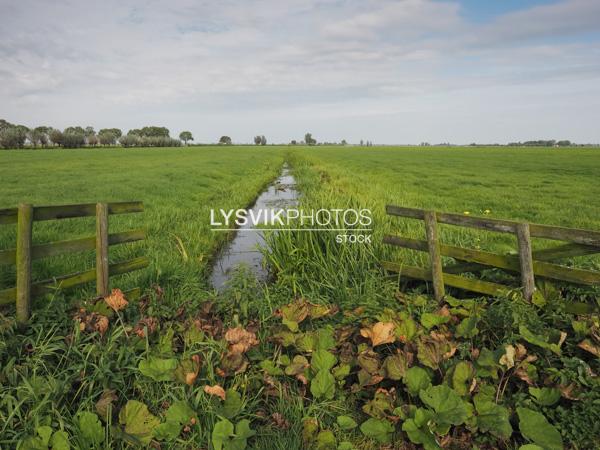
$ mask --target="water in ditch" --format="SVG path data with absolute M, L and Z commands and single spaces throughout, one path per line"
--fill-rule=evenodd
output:
M 215 289 L 220 290 L 224 287 L 238 266 L 245 265 L 256 277 L 260 281 L 266 281 L 269 273 L 263 264 L 263 256 L 259 249 L 260 245 L 264 244 L 264 233 L 250 223 L 236 230 L 234 238 L 228 243 L 218 255 L 213 265 L 210 282 Z M 254 204 L 249 210 L 257 214 L 259 210 L 270 211 L 295 207 L 298 203 L 298 192 L 296 188 L 296 182 L 287 165 L 283 165 L 281 175 L 264 191 L 259 195 Z

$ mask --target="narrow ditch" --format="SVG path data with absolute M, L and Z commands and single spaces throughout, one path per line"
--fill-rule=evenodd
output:
M 210 279 L 212 287 L 221 291 L 240 264 L 246 266 L 255 276 L 260 281 L 266 281 L 268 277 L 268 270 L 264 267 L 262 254 L 258 248 L 264 243 L 264 233 L 250 222 L 238 228 L 233 238 L 219 253 L 214 260 Z M 249 216 L 253 211 L 256 216 L 262 210 L 264 215 L 267 210 L 271 215 L 274 210 L 284 209 L 297 206 L 298 202 L 298 192 L 296 188 L 296 182 L 286 162 L 283 166 L 281 173 L 277 179 L 266 188 L 257 198 L 255 202 L 248 210 Z

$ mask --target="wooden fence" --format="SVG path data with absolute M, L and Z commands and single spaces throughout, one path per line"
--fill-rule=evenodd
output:
M 12 264 L 16 266 L 16 287 L 0 290 L 0 306 L 16 302 L 16 313 L 18 324 L 24 324 L 29 320 L 32 297 L 60 289 L 69 288 L 96 280 L 96 291 L 99 296 L 106 296 L 109 292 L 109 276 L 121 274 L 144 268 L 148 265 L 148 258 L 140 257 L 109 265 L 108 260 L 108 246 L 137 241 L 145 239 L 145 231 L 141 229 L 111 234 L 108 231 L 108 215 L 143 212 L 143 202 L 119 202 L 117 203 L 106 203 L 51 206 L 33 206 L 29 204 L 20 204 L 18 208 L 0 209 L 0 224 L 17 224 L 17 236 L 16 249 L 0 250 L 0 264 Z M 33 222 L 92 216 L 96 217 L 96 236 L 36 245 L 32 244 Z M 48 280 L 32 282 L 31 269 L 32 260 L 70 253 L 87 251 L 96 250 L 96 268 L 72 274 L 58 276 Z
M 445 294 L 445 285 L 492 296 L 505 292 L 511 288 L 501 284 L 460 276 L 463 272 L 476 272 L 484 268 L 494 267 L 520 273 L 523 296 L 530 300 L 535 290 L 535 276 L 572 283 L 588 285 L 600 285 L 600 272 L 568 267 L 550 262 L 565 258 L 600 253 L 600 232 L 547 225 L 519 222 L 432 211 L 388 205 L 386 209 L 387 214 L 401 217 L 424 220 L 426 240 L 421 240 L 389 235 L 384 236 L 384 243 L 405 248 L 429 253 L 430 264 L 428 269 L 384 261 L 383 265 L 385 269 L 413 278 L 431 281 L 436 299 L 442 299 Z M 484 251 L 441 244 L 438 237 L 438 223 L 512 234 L 516 235 L 518 246 L 518 256 L 502 255 Z M 569 242 L 556 247 L 532 252 L 531 237 L 542 238 Z M 444 268 L 442 264 L 442 256 L 451 257 L 461 262 Z

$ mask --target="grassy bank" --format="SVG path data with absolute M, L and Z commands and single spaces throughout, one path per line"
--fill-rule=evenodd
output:
M 147 287 L 144 298 L 126 304 L 116 298 L 89 300 L 84 296 L 57 297 L 37 305 L 30 328 L 18 331 L 10 314 L 0 317 L 0 447 L 28 449 L 69 448 L 334 449 L 493 449 L 594 448 L 600 445 L 599 316 L 575 316 L 564 312 L 564 295 L 550 288 L 544 291 L 544 304 L 529 304 L 517 295 L 494 299 L 475 298 L 434 302 L 423 283 L 407 286 L 383 275 L 377 262 L 387 251 L 377 243 L 383 231 L 395 229 L 419 235 L 417 224 L 394 223 L 382 213 L 385 202 L 463 212 L 471 195 L 480 195 L 481 203 L 467 205 L 475 215 L 477 208 L 489 208 L 493 217 L 519 218 L 573 226 L 595 226 L 594 206 L 583 206 L 569 218 L 559 217 L 555 194 L 569 195 L 583 205 L 589 205 L 596 157 L 583 151 L 584 164 L 561 155 L 560 162 L 552 162 L 553 154 L 539 164 L 550 183 L 558 169 L 577 171 L 571 194 L 558 182 L 545 197 L 528 190 L 532 208 L 548 215 L 536 218 L 514 204 L 534 175 L 517 176 L 507 198 L 496 187 L 495 170 L 509 177 L 519 165 L 503 158 L 500 149 L 430 149 L 352 149 L 303 147 L 284 149 L 185 149 L 173 169 L 170 152 L 133 154 L 141 168 L 133 180 L 113 174 L 131 197 L 148 203 L 144 220 L 153 233 L 153 268 L 136 281 Z M 274 273 L 273 284 L 261 287 L 242 269 L 221 294 L 203 290 L 199 275 L 206 266 L 206 254 L 219 243 L 207 232 L 209 207 L 240 207 L 250 200 L 264 182 L 275 175 L 286 151 L 302 193 L 302 208 L 371 207 L 375 214 L 374 245 L 342 245 L 335 242 L 335 233 L 282 232 L 270 237 L 265 251 Z M 436 163 L 445 163 L 446 175 L 432 191 L 418 181 L 434 155 Z M 473 175 L 479 166 L 478 185 L 464 192 L 453 184 L 462 170 Z M 70 201 L 95 201 L 96 193 L 111 191 L 97 176 L 98 186 L 74 195 Z M 477 246 L 476 236 L 457 235 L 444 228 L 444 240 Z M 186 260 L 175 238 L 166 246 L 160 238 L 171 233 L 181 237 L 188 256 Z M 479 242 L 497 251 L 510 244 L 499 238 Z M 519 166 L 533 168 L 534 150 L 525 150 Z M 485 164 L 487 151 L 496 156 L 496 166 Z M 79 180 L 75 176 L 61 188 L 68 192 Z M 191 192 L 204 210 L 192 210 Z M 34 159 L 23 157 L 21 173 Z M 496 204 L 485 206 L 494 189 Z M 144 158 L 156 158 L 153 165 L 143 166 Z M 68 156 L 103 157 L 85 152 Z M 512 161 L 517 150 L 505 150 Z M 155 281 L 167 288 L 149 287 Z

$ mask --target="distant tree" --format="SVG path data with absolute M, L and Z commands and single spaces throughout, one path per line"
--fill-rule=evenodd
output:
M 347 145 L 347 141 L 344 139 L 342 139 L 341 144 L 341 145 L 345 145 L 343 146 Z
M 27 137 L 33 147 L 37 146 L 39 143 L 41 146 L 45 146 L 48 144 L 49 136 L 51 129 L 50 127 L 43 126 L 39 126 L 35 128 L 28 131 Z
M 265 136 L 263 134 L 260 138 L 260 145 L 264 145 L 263 146 L 267 144 L 267 140 Z
M 561 140 L 557 142 L 556 145 L 561 146 L 568 146 L 572 145 L 572 144 L 570 140 Z
M 193 139 L 192 133 L 189 131 L 182 131 L 179 136 L 180 140 L 184 141 L 184 142 L 187 146 L 187 142 L 189 141 L 192 141 Z
M 92 134 L 92 135 L 87 136 L 86 141 L 87 139 L 87 144 L 94 147 L 95 146 L 99 143 L 99 140 L 96 134 Z
M 232 144 L 232 139 L 228 136 L 224 136 L 226 135 L 222 136 L 221 137 L 219 140 L 219 144 L 230 145 Z
M 169 137 L 169 131 L 167 128 L 163 127 L 151 126 L 146 126 L 148 127 L 143 127 L 140 131 L 142 136 L 149 137 Z
M 12 126 L 10 127 L 3 127 L 0 131 L 0 145 L 4 148 L 22 148 L 24 145 L 27 138 L 28 131 L 27 127 L 21 126 Z
M 94 136 L 97 134 L 92 126 L 87 126 L 84 131 L 86 138 L 90 136 Z
M 100 143 L 101 144 L 106 146 L 107 145 L 112 145 L 116 144 L 117 140 L 119 137 L 112 130 L 108 129 L 103 129 L 105 130 L 100 130 L 100 131 L 97 136 Z
M 262 136 L 258 135 L 254 137 L 254 141 L 255 145 L 260 145 L 261 143 L 261 137 Z
M 364 144 L 364 142 L 362 138 L 360 141 L 360 146 L 363 146 Z
M 71 127 L 64 130 L 62 137 L 62 143 L 63 147 L 68 148 L 76 148 L 83 147 L 86 141 L 85 136 L 82 128 L 81 132 L 77 129 L 82 127 Z
M 102 134 L 109 133 L 115 136 L 116 140 L 117 139 L 122 136 L 122 131 L 118 128 L 105 128 L 98 131 L 98 136 Z
M 120 144 L 124 147 L 131 147 L 136 146 L 140 144 L 141 139 L 138 135 L 134 134 L 131 134 L 127 133 L 129 134 L 120 137 L 119 140 Z
M 307 145 L 314 145 L 317 143 L 316 139 L 313 138 L 311 133 L 306 133 L 305 135 L 305 139 L 304 139 Z
M 85 137 L 85 130 L 80 126 L 77 126 L 73 127 L 68 127 L 63 130 L 63 133 L 66 134 L 73 134 L 84 135 Z
M 62 146 L 63 144 L 63 133 L 58 129 L 52 129 L 49 134 L 49 140 L 55 145 Z
M 292 140 L 291 143 L 291 145 L 297 145 L 297 141 L 296 140 Z

